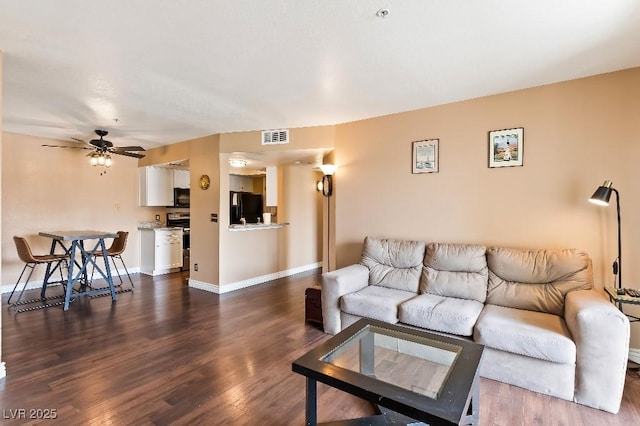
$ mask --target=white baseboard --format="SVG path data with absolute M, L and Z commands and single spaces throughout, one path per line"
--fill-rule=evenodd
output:
M 181 271 L 179 267 L 175 268 L 169 268 L 161 269 L 150 271 L 142 271 L 141 273 L 145 275 L 154 276 L 164 275 L 166 274 L 178 272 Z
M 636 363 L 640 364 L 640 349 L 636 348 L 630 348 L 629 351 L 629 360 L 630 360 Z
M 42 280 L 34 280 L 27 284 L 26 290 L 37 289 L 42 288 Z M 0 294 L 9 293 L 14 289 L 15 283 L 11 284 L 0 285 Z M 117 274 L 111 267 L 113 277 L 124 276 L 127 274 L 124 270 L 120 271 L 119 269 Z M 140 271 L 140 267 L 136 267 L 132 268 L 127 268 L 130 274 L 139 273 Z M 22 284 L 20 284 L 16 291 L 19 292 L 22 288 Z M 52 287 L 60 284 L 56 283 L 55 284 L 51 284 L 47 287 Z
M 226 293 L 266 282 L 315 269 L 321 267 L 321 263 L 314 263 L 299 267 L 264 275 L 224 285 L 215 284 L 189 279 L 189 286 L 198 289 L 218 294 Z

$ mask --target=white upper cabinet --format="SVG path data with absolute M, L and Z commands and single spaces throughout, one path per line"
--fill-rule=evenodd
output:
M 173 187 L 178 188 L 190 188 L 190 174 L 189 170 L 184 170 L 176 169 L 172 171 L 174 172 L 173 179 Z
M 139 168 L 139 206 L 173 206 L 173 188 L 174 170 L 162 167 L 149 166 Z
M 229 177 L 229 187 L 231 191 L 249 192 L 253 192 L 254 188 L 254 184 L 253 177 L 249 176 L 231 175 Z
M 278 170 L 277 166 L 270 166 L 266 168 L 266 206 L 277 206 L 278 202 Z

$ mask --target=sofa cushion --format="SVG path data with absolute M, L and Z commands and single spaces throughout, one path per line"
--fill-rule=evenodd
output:
M 567 292 L 574 290 L 592 288 L 592 278 L 591 261 L 586 253 L 571 249 L 567 250 L 524 250 L 492 247 L 487 250 L 487 262 L 489 269 L 489 281 L 487 298 L 486 303 L 497 305 L 560 315 L 564 314 L 564 299 Z
M 476 324 L 474 332 L 474 341 L 495 349 L 557 363 L 566 364 L 576 364 L 576 346 L 564 321 L 561 317 L 556 315 L 504 307 L 489 304 L 484 307 Z
M 398 306 L 402 303 L 411 298 L 416 296 L 416 293 L 379 286 L 371 285 L 359 291 L 342 296 L 340 303 L 341 310 L 349 314 L 375 319 L 390 323 L 394 323 L 398 322 Z
M 403 323 L 431 330 L 464 336 L 471 336 L 473 333 L 473 328 L 483 308 L 483 304 L 474 300 L 470 300 L 460 299 L 429 294 L 422 294 L 407 301 L 400 305 L 399 314 L 399 320 Z
M 370 270 L 369 277 L 369 284 L 417 293 L 424 254 L 425 246 L 423 242 L 415 241 L 380 239 L 366 236 L 364 243 L 361 264 L 365 266 Z
M 488 272 L 485 254 L 486 247 L 478 245 L 431 243 L 427 245 L 424 260 L 424 266 L 421 277 L 420 286 L 420 292 L 463 299 L 474 300 L 483 304 L 487 295 Z

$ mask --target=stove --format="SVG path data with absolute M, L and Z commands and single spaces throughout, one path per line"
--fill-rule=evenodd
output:
M 183 229 L 183 266 L 181 270 L 190 270 L 190 213 L 186 212 L 177 212 L 175 213 L 167 213 L 166 217 L 167 217 L 166 223 L 167 227 L 179 227 Z

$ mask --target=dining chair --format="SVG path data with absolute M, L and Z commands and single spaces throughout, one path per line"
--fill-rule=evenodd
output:
M 8 304 L 17 307 L 37 265 L 46 264 L 53 265 L 53 269 L 49 269 L 49 277 L 44 276 L 46 280 L 58 269 L 61 277 L 60 282 L 63 283 L 65 282 L 62 272 L 62 265 L 68 268 L 68 263 L 69 256 L 66 254 L 54 254 L 34 255 L 26 239 L 18 236 L 13 237 L 19 259 L 25 264 L 21 273 L 8 299 Z M 31 268 L 16 302 L 10 302 L 27 268 Z
M 113 241 L 110 247 L 106 249 L 106 254 L 108 258 L 111 258 L 112 262 L 120 280 L 120 284 L 124 283 L 121 277 L 115 261 L 116 258 L 119 259 L 128 277 L 133 289 L 134 285 L 133 282 L 128 271 L 121 255 L 125 250 L 129 232 L 123 231 L 118 231 L 117 233 L 118 235 Z M 95 254 L 98 258 L 103 255 L 101 251 L 96 251 Z

